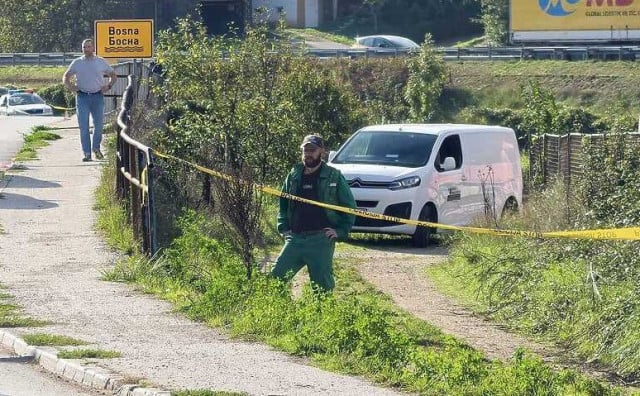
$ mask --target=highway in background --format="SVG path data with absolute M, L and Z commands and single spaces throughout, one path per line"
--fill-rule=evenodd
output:
M 613 61 L 622 60 L 631 61 L 640 60 L 640 46 L 636 45 L 615 46 L 609 45 L 576 45 L 572 46 L 521 46 L 499 47 L 480 46 L 476 47 L 435 47 L 435 52 L 441 54 L 445 61 L 487 61 L 518 60 L 606 60 Z M 316 37 L 310 37 L 304 39 L 303 53 L 308 56 L 319 57 L 346 57 L 350 58 L 365 57 L 391 57 L 408 55 L 406 50 L 383 49 L 355 49 L 343 44 L 332 42 Z M 71 53 L 0 53 L 0 65 L 45 66 L 67 66 L 74 57 L 81 54 Z

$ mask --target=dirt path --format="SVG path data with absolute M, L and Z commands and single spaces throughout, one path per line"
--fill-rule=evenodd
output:
M 357 251 L 349 248 L 340 250 L 335 254 L 337 258 L 341 257 L 357 263 L 357 267 L 362 277 L 393 299 L 396 305 L 439 328 L 444 332 L 464 341 L 476 349 L 482 351 L 490 359 L 509 361 L 518 347 L 523 347 L 537 354 L 546 362 L 557 368 L 567 368 L 578 371 L 593 378 L 627 388 L 630 392 L 637 392 L 639 388 L 622 383 L 621 379 L 613 374 L 588 364 L 570 360 L 568 354 L 553 346 L 540 344 L 508 331 L 461 306 L 437 290 L 433 282 L 428 279 L 424 269 L 442 262 L 447 258 L 447 251 L 444 247 L 433 246 L 427 249 L 410 248 L 405 244 L 400 244 L 379 246 L 375 243 L 362 244 L 365 249 Z
M 435 286 L 427 277 L 424 272 L 427 267 L 441 262 L 446 259 L 447 251 L 441 247 L 433 247 L 426 249 L 417 249 L 406 247 L 387 247 L 377 249 L 369 244 L 366 250 L 357 252 L 358 266 L 361 276 L 392 298 L 396 304 L 419 318 L 429 322 L 445 332 L 465 341 L 475 348 L 484 352 L 491 359 L 508 360 L 518 347 L 525 347 L 537 353 L 547 360 L 554 354 L 549 347 L 536 344 L 521 337 L 503 330 L 496 325 L 470 312 L 436 290 Z M 350 251 L 339 253 L 344 256 L 357 254 Z

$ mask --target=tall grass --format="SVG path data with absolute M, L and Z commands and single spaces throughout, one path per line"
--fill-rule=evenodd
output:
M 108 152 L 109 164 L 103 168 L 101 175 L 101 180 L 96 192 L 96 203 L 95 208 L 101 212 L 97 222 L 97 227 L 106 235 L 110 236 L 107 241 L 111 247 L 115 248 L 127 254 L 132 254 L 138 251 L 137 244 L 131 227 L 126 226 L 128 219 L 128 213 L 123 203 L 117 201 L 114 182 L 116 173 L 115 158 L 115 141 L 114 137 L 110 137 L 105 140 L 105 144 Z
M 640 371 L 640 310 L 639 287 L 633 274 L 637 273 L 637 242 L 513 238 L 460 234 L 453 244 L 450 262 L 429 271 L 444 290 L 479 304 L 476 309 L 515 329 L 555 342 L 580 356 L 585 361 L 607 366 L 628 381 L 635 381 Z M 543 231 L 574 229 L 580 225 L 575 223 L 576 213 L 583 213 L 587 211 L 569 197 L 563 183 L 559 182 L 550 188 L 531 195 L 522 217 L 510 219 L 503 227 Z M 470 296 L 467 288 L 474 290 L 474 294 Z

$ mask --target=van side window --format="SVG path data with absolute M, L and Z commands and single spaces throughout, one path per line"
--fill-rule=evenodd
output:
M 459 135 L 452 135 L 447 137 L 446 137 L 442 143 L 435 160 L 435 167 L 437 171 L 442 172 L 444 171 L 443 165 L 446 157 L 453 157 L 455 161 L 455 169 L 459 169 L 462 165 L 463 158 L 462 155 L 461 144 Z

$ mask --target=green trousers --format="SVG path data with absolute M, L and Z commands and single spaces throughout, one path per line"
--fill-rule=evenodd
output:
M 330 239 L 322 232 L 314 232 L 316 233 L 292 234 L 286 236 L 283 248 L 276 260 L 275 266 L 272 271 L 272 275 L 277 278 L 287 281 L 291 280 L 300 269 L 305 265 L 307 265 L 309 276 L 313 286 L 330 292 L 335 286 L 332 263 L 335 247 L 335 241 Z

